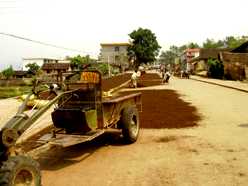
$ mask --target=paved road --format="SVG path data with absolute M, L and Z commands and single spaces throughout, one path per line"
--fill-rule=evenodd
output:
M 14 98 L 10 98 L 8 99 L 4 99 L 0 100 L 0 130 L 6 122 L 12 117 L 14 116 L 22 102 Z M 45 128 L 50 125 L 51 125 L 52 121 L 51 116 L 50 116 L 53 109 L 53 106 L 52 108 L 45 112 L 43 116 L 38 119 L 34 125 L 27 130 L 23 136 L 19 140 L 24 140 L 29 137 L 33 134 L 40 130 Z M 31 112 L 27 112 L 28 116 L 30 113 Z M 21 141 L 17 141 L 19 142 Z
M 53 154 L 53 158 L 48 155 L 43 160 L 43 182 L 45 186 L 66 185 L 137 185 L 142 185 L 146 186 L 155 185 L 177 185 L 181 186 L 196 185 L 223 185 L 227 186 L 240 185 L 247 186 L 248 178 L 248 162 L 247 158 L 248 154 L 247 146 L 248 132 L 248 117 L 247 112 L 248 98 L 248 94 L 241 92 L 217 86 L 191 80 L 180 79 L 172 78 L 169 85 L 159 86 L 155 88 L 173 89 L 177 91 L 182 95 L 182 99 L 189 102 L 196 106 L 203 119 L 199 123 L 199 127 L 183 129 L 142 130 L 141 135 L 137 143 L 126 146 L 116 143 L 107 143 L 99 141 L 95 143 L 86 145 L 81 145 L 66 149 Z
M 203 185 L 216 186 L 223 185 L 228 186 L 239 185 L 246 186 L 248 182 L 248 117 L 247 113 L 248 99 L 248 94 L 234 90 L 191 80 L 172 78 L 169 85 L 154 87 L 160 89 L 171 89 L 175 90 L 182 95 L 180 98 L 190 103 L 198 109 L 198 113 L 203 117 L 199 123 L 199 127 L 179 129 L 162 129 L 158 130 L 150 129 L 142 130 L 139 140 L 135 144 L 129 145 L 123 145 L 117 142 L 110 142 L 106 136 L 93 143 L 79 145 L 47 154 L 40 160 L 43 174 L 43 186 L 49 186 L 100 185 L 104 186 L 111 185 L 155 186 L 163 185 L 194 186 Z
M 199 109 L 199 112 L 203 115 L 204 119 L 200 124 L 203 126 L 203 132 L 205 128 L 214 128 L 212 135 L 206 135 L 208 138 L 212 136 L 214 138 L 220 136 L 216 134 L 221 134 L 221 137 L 225 138 L 224 143 L 234 144 L 238 142 L 235 140 L 240 140 L 239 135 L 245 136 L 248 140 L 248 134 L 246 131 L 246 124 L 248 128 L 248 117 L 247 113 L 248 101 L 248 93 L 241 92 L 223 87 L 220 87 L 216 85 L 207 84 L 199 82 L 192 80 L 180 80 L 176 80 L 171 82 L 170 88 L 176 90 L 184 96 L 182 98 L 189 101 Z M 240 142 L 244 147 L 248 144 Z
M 200 81 L 212 84 L 220 85 L 221 86 L 230 88 L 234 89 L 248 93 L 248 84 L 247 82 L 237 81 L 224 80 L 216 79 L 206 78 L 198 76 L 191 75 L 190 78 L 191 79 Z
M 2 127 L 4 123 L 10 119 L 13 114 L 17 112 L 18 106 L 21 103 L 19 102 L 15 99 L 3 99 L 1 100 L 0 101 L 0 128 Z

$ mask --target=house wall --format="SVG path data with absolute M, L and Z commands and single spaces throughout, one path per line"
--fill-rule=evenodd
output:
M 186 49 L 181 56 L 181 70 L 186 70 L 192 72 L 194 69 L 195 68 L 191 65 L 190 60 L 192 60 L 194 58 L 198 57 L 200 53 L 200 51 L 199 53 L 200 49 Z
M 204 60 L 202 60 L 198 61 L 195 65 L 195 71 L 206 71 L 207 69 L 207 64 L 205 63 L 208 63 Z
M 71 63 L 71 61 L 69 60 L 58 60 L 58 63 Z
M 69 70 L 62 69 L 64 70 L 58 70 L 52 69 L 50 70 L 43 70 L 43 72 L 45 72 L 47 74 L 57 74 L 61 72 L 65 73 L 66 72 L 70 70 L 68 69 Z
M 126 63 L 128 62 L 127 51 L 127 47 L 129 46 L 102 46 L 101 51 L 100 57 L 100 61 L 105 63 L 116 64 Z
M 248 65 L 245 65 L 245 78 L 248 79 Z
M 237 62 L 235 63 L 227 62 L 222 63 L 224 64 L 224 75 L 225 79 L 234 80 L 239 80 L 241 81 L 248 78 L 248 66 Z

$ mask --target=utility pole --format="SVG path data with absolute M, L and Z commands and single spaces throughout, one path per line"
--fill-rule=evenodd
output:
M 108 57 L 108 68 L 109 78 L 111 75 L 110 62 L 109 56 L 110 57 L 109 55 Z

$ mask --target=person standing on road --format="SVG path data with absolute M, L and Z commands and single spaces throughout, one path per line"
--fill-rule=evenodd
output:
M 171 75 L 169 71 L 168 70 L 165 74 L 165 82 L 168 83 Z
M 137 88 L 137 80 L 139 75 L 137 70 L 135 70 L 132 75 L 131 78 L 131 82 L 133 87 L 136 88 Z
M 166 70 L 165 69 L 164 77 L 163 75 L 162 83 L 166 83 L 164 82 L 168 83 L 171 76 L 170 72 Z
M 164 65 L 161 65 L 160 70 L 162 78 L 163 80 L 166 70 L 166 69 Z

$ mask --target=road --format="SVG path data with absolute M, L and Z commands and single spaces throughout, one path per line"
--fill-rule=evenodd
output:
M 221 87 L 191 80 L 172 78 L 169 85 L 165 85 L 153 87 L 153 89 L 169 89 L 177 91 L 183 100 L 190 103 L 195 106 L 202 119 L 198 123 L 198 127 L 171 129 L 142 129 L 138 140 L 135 144 L 129 145 L 124 145 L 119 138 L 113 139 L 116 135 L 105 135 L 94 141 L 89 143 L 77 145 L 69 148 L 52 151 L 41 156 L 40 160 L 43 176 L 42 181 L 44 186 L 94 186 L 98 185 L 105 186 L 162 186 L 166 185 L 171 186 L 197 186 L 201 185 L 217 186 L 221 185 L 230 186 L 237 185 L 246 186 L 248 181 L 248 152 L 247 148 L 248 142 L 248 117 L 247 113 L 248 97 L 247 93 Z

